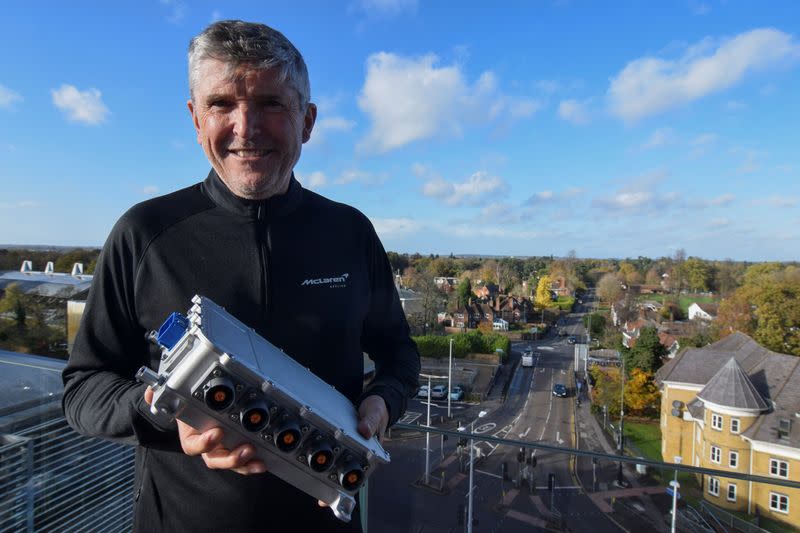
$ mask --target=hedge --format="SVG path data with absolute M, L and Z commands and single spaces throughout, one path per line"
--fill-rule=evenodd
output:
M 450 339 L 453 339 L 453 356 L 457 358 L 463 358 L 472 353 L 481 353 L 490 354 L 495 352 L 499 347 L 507 355 L 510 351 L 511 342 L 506 336 L 494 333 L 485 334 L 477 330 L 466 333 L 446 336 L 424 336 L 412 337 L 418 347 L 421 357 L 447 358 L 449 354 Z

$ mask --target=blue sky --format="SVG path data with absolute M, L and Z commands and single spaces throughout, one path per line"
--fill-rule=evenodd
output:
M 101 245 L 115 220 L 134 203 L 196 183 L 210 167 L 197 143 L 187 109 L 186 48 L 190 38 L 215 19 L 237 18 L 263 22 L 281 30 L 304 54 L 311 76 L 312 98 L 319 106 L 318 122 L 295 173 L 308 188 L 361 209 L 373 222 L 388 250 L 439 254 L 564 255 L 573 249 L 579 257 L 661 257 L 683 248 L 691 257 L 744 260 L 797 260 L 800 247 L 800 96 L 800 10 L 795 2 L 683 1 L 666 2 L 468 1 L 385 0 L 228 2 L 154 0 L 134 2 L 46 2 L 5 4 L 0 22 L 0 244 Z

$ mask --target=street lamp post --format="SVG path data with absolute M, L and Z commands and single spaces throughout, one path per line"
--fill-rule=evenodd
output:
M 425 485 L 429 485 L 430 461 L 430 432 L 426 430 L 425 461 L 425 466 L 424 481 Z M 431 378 L 442 379 L 446 376 L 437 376 L 424 374 L 420 374 L 420 377 L 427 378 L 428 382 L 427 413 L 427 427 L 431 428 L 431 416 L 430 412 L 431 406 Z M 449 397 L 449 390 L 448 395 Z
M 468 505 L 468 512 L 467 533 L 472 533 L 473 511 L 473 479 L 474 463 L 473 465 L 474 457 L 474 441 L 473 437 L 474 431 L 474 419 L 470 426 L 470 439 L 469 443 L 470 447 L 470 461 L 469 482 Z M 477 418 L 481 418 L 486 415 L 486 411 L 480 411 Z
M 676 533 L 676 524 L 677 502 L 679 491 L 680 485 L 677 479 L 678 472 L 675 468 L 674 476 L 674 480 L 670 482 L 670 487 L 671 485 L 673 491 L 672 506 L 671 529 L 671 533 Z M 675 456 L 673 461 L 677 464 L 681 464 L 682 460 L 682 456 Z
M 450 392 L 452 389 L 451 381 L 452 373 L 452 363 L 453 345 L 454 339 L 450 337 L 449 346 L 449 354 L 448 377 L 448 387 L 447 391 L 448 411 L 448 418 L 451 418 L 451 403 Z
M 624 357 L 621 356 L 621 376 L 620 413 L 619 438 L 618 449 L 620 456 L 624 456 L 624 395 L 625 373 L 625 368 Z M 627 484 L 623 475 L 623 464 L 620 460 L 618 468 L 618 473 L 617 482 L 618 486 L 623 487 Z

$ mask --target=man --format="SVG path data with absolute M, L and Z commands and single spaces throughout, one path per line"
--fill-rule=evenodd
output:
M 157 328 L 171 312 L 188 308 L 195 293 L 207 296 L 335 387 L 358 406 L 360 432 L 366 437 L 379 435 L 399 418 L 417 385 L 419 358 L 396 294 L 387 257 L 368 219 L 353 208 L 330 201 L 302 187 L 292 175 L 303 145 L 310 138 L 317 112 L 310 96 L 308 76 L 302 56 L 282 34 L 264 25 L 233 21 L 216 22 L 193 39 L 189 47 L 190 113 L 201 145 L 213 168 L 203 183 L 133 206 L 115 225 L 103 249 L 72 354 L 64 373 L 64 410 L 71 425 L 81 433 L 137 444 L 134 528 L 138 531 L 280 531 L 290 525 L 297 531 L 360 531 L 357 510 L 350 525 L 337 520 L 329 509 L 269 473 L 262 462 L 253 460 L 254 448 L 249 443 L 232 450 L 221 448 L 221 428 L 200 432 L 180 422 L 160 428 L 147 409 L 153 393 L 132 379 L 141 364 L 157 369 L 160 351 L 145 341 L 146 332 Z M 375 379 L 362 391 L 364 350 L 376 363 Z M 308 283 L 313 279 L 341 278 L 337 283 Z

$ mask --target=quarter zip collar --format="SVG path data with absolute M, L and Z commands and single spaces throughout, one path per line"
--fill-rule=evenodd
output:
M 303 189 L 293 174 L 286 193 L 263 200 L 252 200 L 239 197 L 232 193 L 219 177 L 214 169 L 211 169 L 207 177 L 201 184 L 202 191 L 218 206 L 234 213 L 251 218 L 263 220 L 273 220 L 287 215 L 297 209 L 302 199 Z

